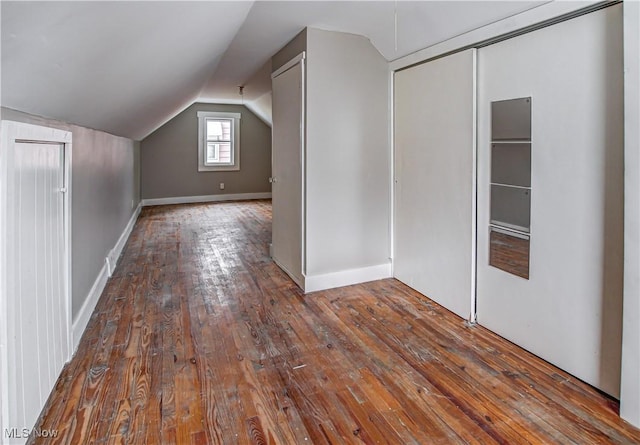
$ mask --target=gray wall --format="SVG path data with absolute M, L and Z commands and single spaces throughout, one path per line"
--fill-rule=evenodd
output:
M 271 60 L 272 64 L 272 72 L 274 72 L 289 61 L 302 52 L 307 50 L 307 28 L 305 28 L 273 56 Z
M 57 128 L 72 132 L 73 138 L 72 149 L 72 312 L 74 320 L 85 301 L 105 261 L 106 256 L 116 244 L 140 200 L 139 167 L 139 143 L 131 140 L 99 131 L 27 114 L 13 110 L 1 108 L 1 119 L 22 122 Z
M 271 188 L 268 179 L 271 174 L 271 129 L 267 125 L 244 106 L 196 103 L 165 124 L 141 142 L 141 188 L 142 198 L 146 199 L 225 194 L 270 192 Z M 216 172 L 198 172 L 198 111 L 236 112 L 242 115 L 240 123 L 240 171 Z M 220 182 L 225 182 L 225 189 L 221 191 L 219 187 Z

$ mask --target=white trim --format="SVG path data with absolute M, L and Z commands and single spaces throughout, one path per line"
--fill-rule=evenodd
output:
M 72 331 L 73 347 L 73 353 L 75 354 L 81 338 L 87 326 L 99 299 L 107 283 L 109 276 L 107 261 L 105 263 L 101 269 L 95 281 L 73 323 Z
M 349 270 L 305 277 L 304 289 L 305 293 L 313 292 L 328 289 L 356 284 L 388 278 L 392 277 L 391 270 L 391 262 L 382 264 Z
M 197 111 L 198 127 L 198 172 L 240 171 L 240 127 L 241 113 L 206 111 Z M 231 135 L 231 164 L 207 165 L 205 161 L 205 151 L 207 143 L 205 140 L 205 130 L 207 118 L 228 119 L 232 120 L 233 129 Z
M 233 119 L 241 119 L 241 113 L 227 112 L 204 111 L 197 111 L 197 118 L 203 117 L 208 118 L 215 118 L 226 119 L 224 118 Z
M 471 265 L 470 313 L 468 321 L 472 324 L 477 323 L 477 223 L 477 198 L 478 194 L 477 173 L 478 162 L 477 137 L 477 111 L 478 107 L 477 103 L 478 85 L 478 57 L 477 50 L 475 47 L 472 51 L 472 62 L 473 66 L 472 83 L 473 96 L 472 139 L 472 204 L 471 215 L 472 219 L 471 230 Z
M 271 79 L 276 77 L 287 71 L 301 61 L 305 60 L 306 56 L 306 52 L 302 50 L 302 52 L 293 58 L 275 71 L 271 75 Z
M 0 444 L 4 443 L 2 431 L 4 431 L 5 423 L 9 418 L 9 403 L 7 403 L 9 383 L 8 378 L 9 369 L 6 358 L 8 353 L 8 349 L 5 345 L 5 341 L 8 337 L 8 321 L 6 316 L 8 303 L 4 297 L 5 293 L 6 279 L 6 248 L 2 247 L 0 250 Z M 9 139 L 4 122 L 2 122 L 0 133 L 0 239 L 3 246 L 6 246 L 5 239 L 5 227 L 4 216 L 6 212 L 7 204 L 5 194 L 7 171 L 7 163 L 5 159 L 6 155 L 4 148 L 8 145 Z
M 138 217 L 141 211 L 142 203 L 139 203 L 126 226 L 123 232 L 117 242 L 115 246 L 109 253 L 106 260 L 108 269 L 108 276 L 111 277 L 126 243 L 134 227 Z
M 72 245 L 72 229 L 73 225 L 72 210 L 73 195 L 72 176 L 72 142 L 70 141 L 65 147 L 64 157 L 65 167 L 65 186 L 66 190 L 64 203 L 65 207 L 64 215 L 65 219 L 65 246 L 67 250 L 65 257 L 65 266 L 66 287 L 68 294 L 67 323 L 69 327 L 69 334 L 67 338 L 67 347 L 69 352 L 68 361 L 73 356 L 72 341 L 72 328 L 73 312 L 72 265 L 73 254 Z
M 301 126 L 300 135 L 301 163 L 301 183 L 302 187 L 301 220 L 301 272 L 304 277 L 307 272 L 307 253 L 306 249 L 307 239 L 307 228 L 306 223 L 307 219 L 307 164 L 306 159 L 307 155 L 306 132 L 307 99 L 306 96 L 306 54 L 304 51 L 291 61 L 292 62 L 298 59 L 301 67 L 301 96 L 302 100 L 300 126 Z
M 207 195 L 193 196 L 173 197 L 161 198 L 143 199 L 141 203 L 143 207 L 145 206 L 164 205 L 179 204 L 212 202 L 229 201 L 257 200 L 262 199 L 271 199 L 273 193 L 269 192 L 263 192 L 259 193 L 250 193 L 228 194 Z
M 9 403 L 8 399 L 9 389 L 9 372 L 7 356 L 8 352 L 7 344 L 9 335 L 7 315 L 8 303 L 5 297 L 6 293 L 6 254 L 7 256 L 5 239 L 6 239 L 5 218 L 7 206 L 6 192 L 8 171 L 7 153 L 4 147 L 8 146 L 10 142 L 8 127 L 6 122 L 2 121 L 0 132 L 1 141 L 0 144 L 0 241 L 3 247 L 0 248 L 0 424 L 4 428 L 9 419 Z M 0 432 L 0 444 L 5 443 L 3 429 Z
M 388 86 L 389 98 L 388 110 L 389 120 L 389 158 L 390 180 L 389 189 L 390 191 L 389 202 L 389 260 L 391 263 L 391 275 L 394 276 L 395 256 L 395 230 L 396 210 L 395 206 L 396 182 L 395 147 L 395 71 L 389 70 Z

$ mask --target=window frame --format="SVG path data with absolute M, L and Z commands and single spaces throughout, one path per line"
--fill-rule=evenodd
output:
M 221 112 L 197 111 L 198 123 L 198 172 L 215 171 L 236 171 L 240 170 L 240 125 L 241 113 Z M 231 133 L 231 163 L 208 164 L 206 161 L 207 139 L 206 124 L 208 119 L 227 119 L 232 120 Z

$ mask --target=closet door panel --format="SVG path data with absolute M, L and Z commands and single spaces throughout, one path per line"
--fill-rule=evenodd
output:
M 623 130 L 621 5 L 617 5 L 483 48 L 478 51 L 478 250 L 477 291 L 478 323 L 614 396 L 619 394 L 622 310 L 623 194 Z M 491 231 L 490 224 L 517 230 L 521 234 L 508 240 L 514 246 L 500 258 L 489 246 L 507 246 L 498 238 L 504 234 Z M 512 117 L 525 113 L 526 98 L 530 98 L 530 124 L 498 126 L 493 121 L 526 122 Z M 514 110 L 491 110 L 495 103 L 513 103 Z M 515 272 L 507 273 L 506 261 L 511 261 Z M 497 186 L 492 183 L 511 183 L 511 188 Z M 527 237 L 529 244 L 520 246 Z
M 474 296 L 475 222 L 475 50 L 469 50 L 395 73 L 395 130 L 395 207 L 394 240 L 394 276 L 463 318 L 472 317 Z

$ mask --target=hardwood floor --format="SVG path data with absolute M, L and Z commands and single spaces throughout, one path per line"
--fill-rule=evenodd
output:
M 56 439 L 31 439 L 31 443 L 99 444 L 108 443 L 166 444 L 489 444 L 552 443 L 569 444 L 640 443 L 640 432 L 619 419 L 617 402 L 479 326 L 471 326 L 418 293 L 392 279 L 304 295 L 269 258 L 271 210 L 269 201 L 150 207 L 143 210 L 113 277 L 108 283 L 75 356 L 66 367 L 36 427 L 57 433 Z

